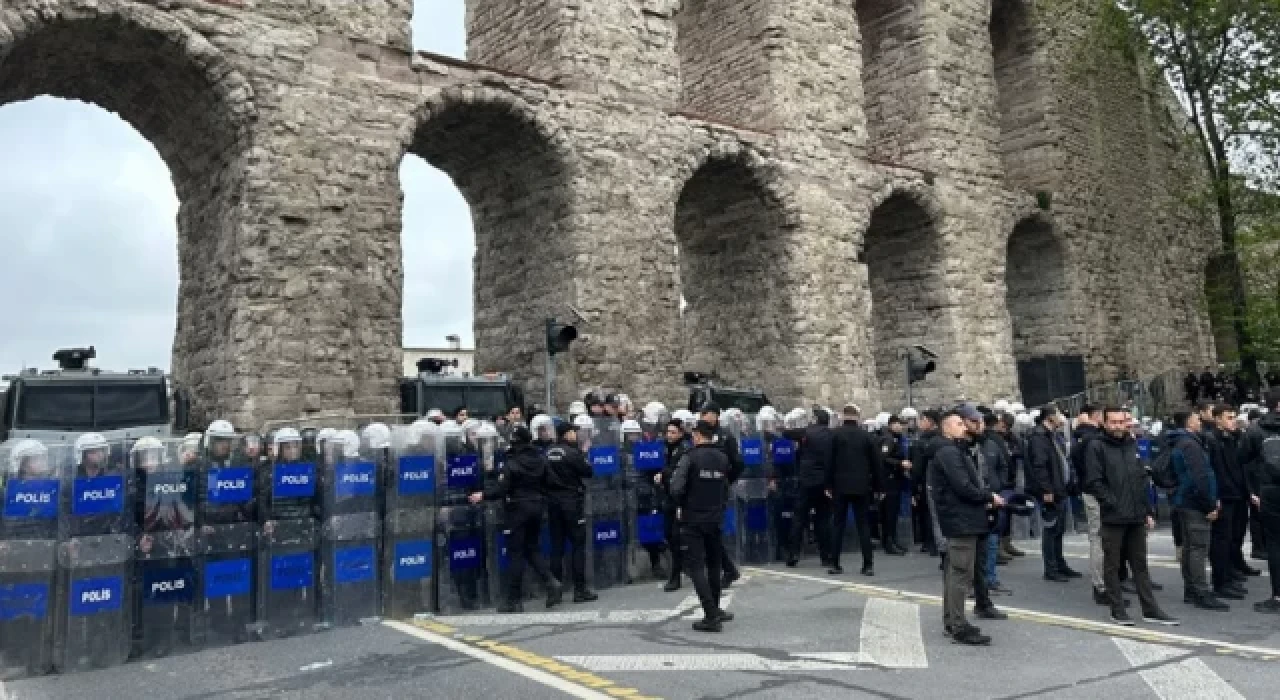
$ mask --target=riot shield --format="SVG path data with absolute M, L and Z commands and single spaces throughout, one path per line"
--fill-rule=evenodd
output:
M 439 613 L 447 615 L 459 614 L 484 608 L 489 605 L 488 579 L 485 548 L 487 536 L 483 507 L 468 504 L 441 507 L 438 512 L 436 528 L 437 558 L 437 600 Z
M 626 543 L 629 565 L 629 580 L 634 581 L 650 578 L 665 579 L 670 561 L 662 520 L 661 493 L 653 475 L 660 472 L 665 463 L 665 450 L 661 442 L 654 440 L 656 436 L 644 430 L 642 424 L 629 420 L 622 424 L 622 445 L 620 453 L 627 480 L 628 510 L 631 515 L 631 531 L 634 535 L 633 541 Z
M 321 583 L 321 599 L 322 619 L 325 624 L 342 626 L 358 624 L 361 620 L 378 617 L 379 611 L 379 594 L 378 557 L 380 525 L 377 498 L 379 484 L 377 464 L 361 457 L 359 438 L 353 431 L 342 431 L 326 443 L 325 469 L 321 480 L 323 485 Z
M 799 495 L 799 486 L 795 472 L 796 443 L 779 433 L 765 444 L 769 452 L 769 459 L 774 486 L 771 510 L 773 514 L 775 560 L 782 561 L 788 557 L 786 552 Z
M 317 575 L 315 561 L 317 542 L 315 522 L 310 519 L 290 519 L 286 520 L 270 520 L 263 524 L 259 548 L 257 599 L 258 611 L 256 627 L 259 635 L 265 638 L 279 638 L 310 632 L 315 628 L 317 609 Z
M 625 485 L 625 479 L 620 458 L 620 424 L 614 419 L 607 417 L 595 418 L 591 438 L 585 449 L 593 474 L 590 484 L 590 488 L 603 488 L 622 489 Z
M 488 589 L 493 602 L 504 600 L 510 588 L 509 572 L 511 562 L 508 544 L 511 533 L 505 523 L 505 505 L 499 502 L 485 504 L 485 524 L 487 537 L 486 558 L 488 581 Z M 535 592 L 542 590 L 540 578 L 530 568 L 526 568 L 522 588 L 523 600 L 532 600 L 535 596 Z
M 744 479 L 735 484 L 735 505 L 740 558 L 741 563 L 751 565 L 768 564 L 771 560 L 776 546 L 774 529 L 770 527 L 770 515 L 768 482 L 763 479 Z
M 166 443 L 154 438 L 142 438 L 130 450 L 131 464 L 140 493 L 137 544 L 135 556 L 134 656 L 154 658 L 194 647 L 195 637 L 197 552 L 195 534 L 197 503 L 196 465 L 184 465 L 179 461 L 180 441 Z
M 43 444 L 33 440 L 17 440 L 0 446 L 0 488 L 3 492 L 3 510 L 0 514 L 0 681 L 49 673 L 53 662 L 54 615 L 51 603 L 54 599 L 59 507 L 63 471 L 69 462 L 69 452 L 55 447 L 52 454 Z
M 256 613 L 255 589 L 258 533 L 257 465 L 262 456 L 260 441 L 256 436 L 245 436 L 239 449 L 221 461 L 215 453 L 202 462 L 198 479 L 199 563 L 201 567 L 201 584 L 198 605 L 198 642 L 205 646 L 222 646 L 249 641 Z
M 444 461 L 440 464 L 441 470 L 438 477 L 440 505 L 464 505 L 471 493 L 482 489 L 483 479 L 479 462 L 480 455 L 475 446 L 467 443 L 461 427 L 452 422 L 446 422 L 441 428 L 441 434 L 444 444 Z
M 590 528 L 587 534 L 590 539 L 588 564 L 596 589 L 604 589 L 629 583 L 629 563 L 626 544 L 630 541 L 625 493 L 618 489 L 588 489 L 587 496 L 587 510 L 589 514 Z
M 394 619 L 411 618 L 417 614 L 436 610 L 435 582 L 434 533 L 436 514 L 436 486 L 437 466 L 443 459 L 443 448 L 438 429 L 434 424 L 425 423 L 397 427 L 392 432 L 392 457 L 384 479 L 386 499 L 385 549 L 383 563 L 384 585 L 384 615 Z
M 55 640 L 54 667 L 61 672 L 81 671 L 123 664 L 130 655 L 132 579 L 130 575 L 135 544 L 131 534 L 107 534 L 96 536 L 84 535 L 68 539 L 60 544 L 58 552 L 59 565 L 58 580 L 59 599 L 58 624 Z
M 477 450 L 484 490 L 490 490 L 496 487 L 504 466 L 505 442 L 494 425 L 486 422 L 479 425 L 476 429 L 472 438 Z

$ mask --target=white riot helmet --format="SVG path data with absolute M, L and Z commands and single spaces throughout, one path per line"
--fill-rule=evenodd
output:
M 198 432 L 191 432 L 184 436 L 181 447 L 182 453 L 195 456 L 203 443 L 203 434 Z
M 300 444 L 302 441 L 301 436 L 298 430 L 290 427 L 286 427 L 279 430 L 274 434 L 272 442 L 277 449 L 282 445 L 292 443 Z
M 892 415 L 888 412 L 882 411 L 876 415 L 875 419 L 874 419 L 878 427 L 882 427 L 887 426 Z
M 686 409 L 679 409 L 672 414 L 672 418 L 679 421 L 683 424 L 686 431 L 691 430 L 694 425 L 696 424 L 697 418 L 692 412 Z
M 427 413 L 425 417 L 427 421 L 434 421 L 435 419 L 439 419 L 443 421 L 445 418 L 443 411 L 437 408 L 431 408 Z
M 164 463 L 165 451 L 165 446 L 158 438 L 147 436 L 136 441 L 130 450 L 130 454 L 132 465 L 135 469 L 151 467 L 157 467 Z
M 1009 402 L 1005 399 L 1000 399 L 995 402 L 993 408 L 996 413 L 1005 413 L 1009 412 L 1011 407 Z
M 580 400 L 576 400 L 571 403 L 568 409 L 568 414 L 572 416 L 588 415 L 588 411 L 584 402 Z
M 1029 413 L 1033 421 L 1039 417 L 1041 413 L 1041 410 L 1037 408 L 1038 409 L 1032 409 Z
M 905 421 L 909 421 L 918 419 L 919 415 L 917 410 L 914 408 L 909 406 L 902 409 L 899 415 L 899 418 Z
M 866 431 L 871 432 L 875 432 L 879 430 L 879 426 L 874 419 L 869 419 L 864 421 L 863 422 L 863 426 Z
M 783 423 L 785 428 L 794 429 L 809 427 L 809 413 L 802 408 L 797 407 L 788 412 L 785 417 Z
M 769 434 L 776 433 L 779 425 L 780 419 L 775 408 L 770 405 L 763 405 L 756 417 L 756 430 L 762 434 Z
M 1032 415 L 1024 411 L 1016 414 L 1015 419 L 1015 425 L 1027 427 L 1030 427 L 1034 425 L 1034 419 Z
M 234 439 L 236 435 L 235 429 L 229 421 L 219 419 L 211 422 L 206 430 L 204 434 L 207 439 L 216 438 L 221 438 Z
M 573 422 L 575 428 L 579 433 L 586 431 L 590 432 L 594 427 L 594 421 L 590 415 L 578 415 Z
M 621 427 L 622 439 L 628 443 L 640 441 L 643 435 L 643 429 L 639 422 L 633 419 L 627 419 L 622 422 Z
M 1013 402 L 1009 407 L 1009 412 L 1016 414 L 1026 412 L 1026 407 L 1022 403 L 1018 402 Z
M 336 432 L 332 439 L 341 445 L 341 453 L 344 458 L 349 459 L 357 459 L 360 455 L 360 446 L 361 442 L 360 437 L 354 430 L 345 429 Z
M 6 466 L 8 473 L 15 475 L 20 474 L 24 466 L 32 466 L 32 471 L 42 474 L 49 472 L 48 457 L 48 449 L 41 442 L 31 439 L 25 439 L 17 442 L 12 448 L 9 454 L 9 461 Z
M 101 451 L 103 454 L 103 462 L 105 462 L 107 454 L 109 450 L 109 445 L 105 438 L 99 433 L 85 433 L 76 438 L 74 445 L 75 457 L 77 464 L 83 463 L 86 452 L 94 452 Z
M 556 433 L 553 421 L 551 417 L 543 413 L 539 413 L 532 418 L 529 425 L 530 431 L 535 441 L 555 442 L 556 438 Z
M 378 450 L 389 448 L 391 445 L 391 430 L 386 424 L 374 422 L 364 427 L 361 437 L 369 449 Z
M 315 437 L 317 448 L 318 448 L 324 443 L 335 438 L 338 432 L 336 429 L 330 427 L 326 427 L 318 430 Z

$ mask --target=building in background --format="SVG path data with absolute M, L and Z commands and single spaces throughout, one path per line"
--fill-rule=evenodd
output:
M 408 377 L 416 377 L 419 372 L 417 365 L 418 361 L 425 358 L 432 358 L 444 360 L 450 362 L 457 360 L 457 368 L 449 368 L 448 373 L 454 373 L 464 376 L 471 376 L 475 373 L 474 362 L 475 348 L 462 348 L 459 335 L 450 335 L 445 338 L 447 342 L 447 347 L 405 347 L 403 353 L 403 376 Z

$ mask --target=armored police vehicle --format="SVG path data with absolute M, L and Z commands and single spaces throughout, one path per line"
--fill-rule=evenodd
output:
M 711 373 L 691 372 L 684 372 L 684 380 L 689 389 L 688 410 L 697 413 L 707 402 L 714 402 L 723 411 L 734 407 L 747 415 L 757 415 L 762 407 L 770 403 L 763 391 L 757 389 L 724 387 L 718 384 L 718 377 Z
M 88 432 L 102 433 L 108 441 L 132 439 L 144 436 L 169 437 L 175 428 L 183 429 L 188 409 L 188 399 L 183 391 L 171 392 L 168 379 L 159 368 L 112 372 L 90 367 L 88 361 L 97 357 L 93 346 L 58 350 L 52 357 L 60 366 L 55 370 L 24 369 L 20 374 L 4 376 L 8 383 L 0 410 L 0 443 L 10 439 L 33 438 L 48 444 L 73 442 L 76 436 Z
M 435 358 L 424 358 L 417 363 L 419 373 L 418 377 L 401 379 L 400 385 L 401 413 L 423 416 L 431 409 L 439 409 L 452 417 L 460 408 L 466 408 L 470 417 L 485 420 L 493 420 L 515 406 L 524 407 L 523 391 L 505 374 L 490 373 L 478 376 L 465 376 L 450 371 L 457 366 L 457 360 L 447 361 Z

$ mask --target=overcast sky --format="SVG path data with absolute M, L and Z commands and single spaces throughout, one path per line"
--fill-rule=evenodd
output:
M 175 217 L 179 204 L 166 166 L 150 143 L 117 116 L 93 106 L 47 97 L 0 107 L 0 142 L 6 147 L 0 174 L 0 231 L 5 245 L 0 280 L 3 317 L 0 333 L 0 373 L 11 373 L 25 366 L 53 367 L 52 352 L 59 347 L 96 345 L 99 366 L 108 369 L 168 367 L 175 322 L 178 281 Z M 467 205 L 447 177 L 413 156 L 405 159 L 401 173 L 404 190 L 405 344 L 443 346 L 445 334 L 460 333 L 468 346 L 472 341 L 472 260 L 475 245 Z M 463 0 L 417 0 L 413 31 L 416 48 L 459 57 L 464 56 Z

